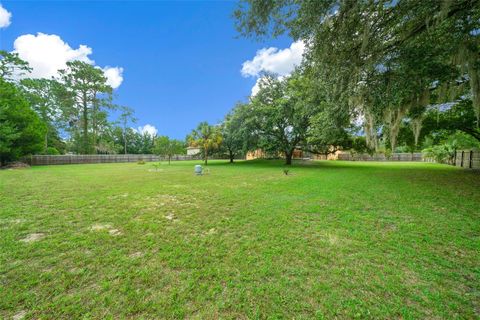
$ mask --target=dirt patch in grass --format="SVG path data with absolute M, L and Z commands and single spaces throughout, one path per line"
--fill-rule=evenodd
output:
M 165 216 L 166 219 L 172 221 L 176 221 L 179 219 L 176 219 L 175 215 L 173 213 L 169 213 L 169 214 Z
M 327 241 L 329 244 L 334 245 L 338 244 L 340 240 L 339 239 L 335 234 L 332 234 L 330 233 L 326 235 Z
M 110 235 L 114 236 L 118 236 L 122 234 L 122 232 L 117 229 L 111 229 L 108 231 Z
M 24 310 L 22 310 L 18 312 L 11 318 L 14 320 L 19 320 L 24 319 L 27 314 L 28 313 Z
M 210 229 L 203 234 L 207 235 L 211 235 L 216 233 L 218 231 L 214 228 L 212 228 Z
M 113 236 L 117 236 L 122 235 L 122 233 L 119 229 L 113 228 L 114 227 L 110 224 L 95 224 L 89 229 L 92 231 L 108 231 L 109 234 Z
M 34 233 L 27 235 L 27 236 L 19 241 L 27 243 L 39 241 L 45 237 L 45 234 L 41 233 Z
M 93 225 L 90 229 L 93 231 L 97 231 L 106 230 L 111 228 L 113 227 L 109 224 L 103 224 L 105 225 L 100 224 L 97 224 Z
M 139 258 L 144 256 L 144 253 L 139 251 L 137 252 L 135 252 L 129 255 L 129 257 L 135 259 L 135 258 Z
M 192 196 L 188 195 L 183 195 L 181 196 L 165 194 L 161 194 L 156 196 L 149 196 L 138 200 L 135 204 L 138 207 L 148 210 L 158 210 L 164 208 L 186 209 L 187 208 L 199 208 L 196 198 Z

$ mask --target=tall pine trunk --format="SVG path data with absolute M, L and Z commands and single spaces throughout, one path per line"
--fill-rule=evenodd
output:
M 48 137 L 49 131 L 48 126 L 45 134 L 45 151 L 44 149 L 45 154 L 47 154 L 48 148 Z
M 127 146 L 126 133 L 124 133 L 124 154 L 127 154 Z
M 83 144 L 84 144 L 83 148 L 83 152 L 84 154 L 88 154 L 88 112 L 87 97 L 85 92 L 83 95 Z
M 95 150 L 97 150 L 97 109 L 98 108 L 96 99 L 94 100 L 92 108 L 92 119 L 93 137 L 93 141 L 92 143 Z M 94 98 L 96 94 L 95 92 L 94 96 Z

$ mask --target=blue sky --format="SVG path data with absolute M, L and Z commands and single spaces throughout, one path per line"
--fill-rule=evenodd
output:
M 289 48 L 293 41 L 286 36 L 278 39 L 267 39 L 262 42 L 238 37 L 231 15 L 236 6 L 236 2 L 221 2 L 183 1 L 179 2 L 133 1 L 129 2 L 119 1 L 0 1 L 2 7 L 11 14 L 9 21 L 0 28 L 0 48 L 10 51 L 16 50 L 28 60 L 34 61 L 43 59 L 54 65 L 63 59 L 85 59 L 103 68 L 109 66 L 120 84 L 116 91 L 118 96 L 115 102 L 134 108 L 138 119 L 134 127 L 150 124 L 158 129 L 158 133 L 177 138 L 184 138 L 200 121 L 219 122 L 237 101 L 244 101 L 250 94 L 260 71 L 272 71 L 285 74 L 291 71 L 292 61 L 296 59 Z M 37 66 L 36 76 L 49 74 L 47 70 Z M 250 60 L 242 75 L 242 63 Z M 38 33 L 44 34 L 41 38 Z

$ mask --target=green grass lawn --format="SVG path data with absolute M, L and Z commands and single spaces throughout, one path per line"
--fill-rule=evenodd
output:
M 209 175 L 197 176 L 193 175 L 193 162 L 162 164 L 156 173 L 151 164 L 109 164 L 50 166 L 0 171 L 0 318 L 25 315 L 25 319 L 70 319 L 251 318 L 463 318 L 478 319 L 480 313 L 480 174 L 444 165 L 413 163 L 314 162 L 293 165 L 288 176 L 282 173 L 284 166 L 278 161 L 252 161 L 239 163 L 211 162 Z

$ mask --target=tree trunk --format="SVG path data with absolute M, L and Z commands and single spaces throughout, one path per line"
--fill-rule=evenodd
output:
M 234 161 L 234 155 L 232 151 L 229 151 L 229 155 L 230 163 L 233 163 Z
M 366 137 L 366 143 L 369 148 L 375 151 L 379 150 L 378 149 L 378 139 L 377 134 L 374 117 L 371 113 L 367 112 L 365 112 L 365 118 L 364 129 Z
M 470 85 L 472 97 L 472 105 L 476 118 L 476 122 L 477 128 L 480 128 L 480 71 L 478 67 L 478 53 L 473 51 L 467 46 L 465 46 L 468 52 L 468 58 L 467 62 L 468 68 L 468 73 L 470 80 Z
M 49 131 L 47 126 L 47 130 L 45 134 L 45 154 L 47 154 L 48 148 L 48 135 Z
M 205 153 L 204 164 L 207 165 L 208 163 L 208 150 L 206 147 L 204 151 Z
M 84 145 L 83 150 L 84 154 L 88 154 L 88 121 L 87 116 L 88 118 L 88 112 L 86 107 L 84 107 L 83 114 L 84 118 L 83 129 L 83 141 Z
M 291 151 L 287 151 L 285 154 L 286 158 L 286 165 L 291 165 L 292 163 L 293 150 L 289 150 Z
M 127 146 L 126 133 L 124 133 L 124 154 L 127 154 Z
M 392 153 L 396 152 L 395 151 L 397 139 L 399 133 L 401 122 L 404 116 L 408 110 L 408 105 L 406 105 L 393 110 L 391 109 L 387 110 L 386 123 L 388 124 L 389 128 L 389 135 L 391 150 Z
M 86 93 L 84 93 L 83 98 L 83 144 L 84 144 L 83 149 L 84 154 L 88 154 L 88 109 Z
M 168 155 L 168 162 L 170 166 L 171 159 L 171 155 Z
M 97 103 L 96 98 L 93 103 L 92 112 L 92 119 L 93 139 L 92 144 L 95 150 L 97 150 Z M 96 93 L 94 93 L 94 98 L 96 95 Z M 98 152 L 93 152 L 96 153 Z
M 397 132 L 393 132 L 391 133 L 390 134 L 390 140 L 391 152 L 394 153 L 395 153 L 396 144 L 397 136 Z

